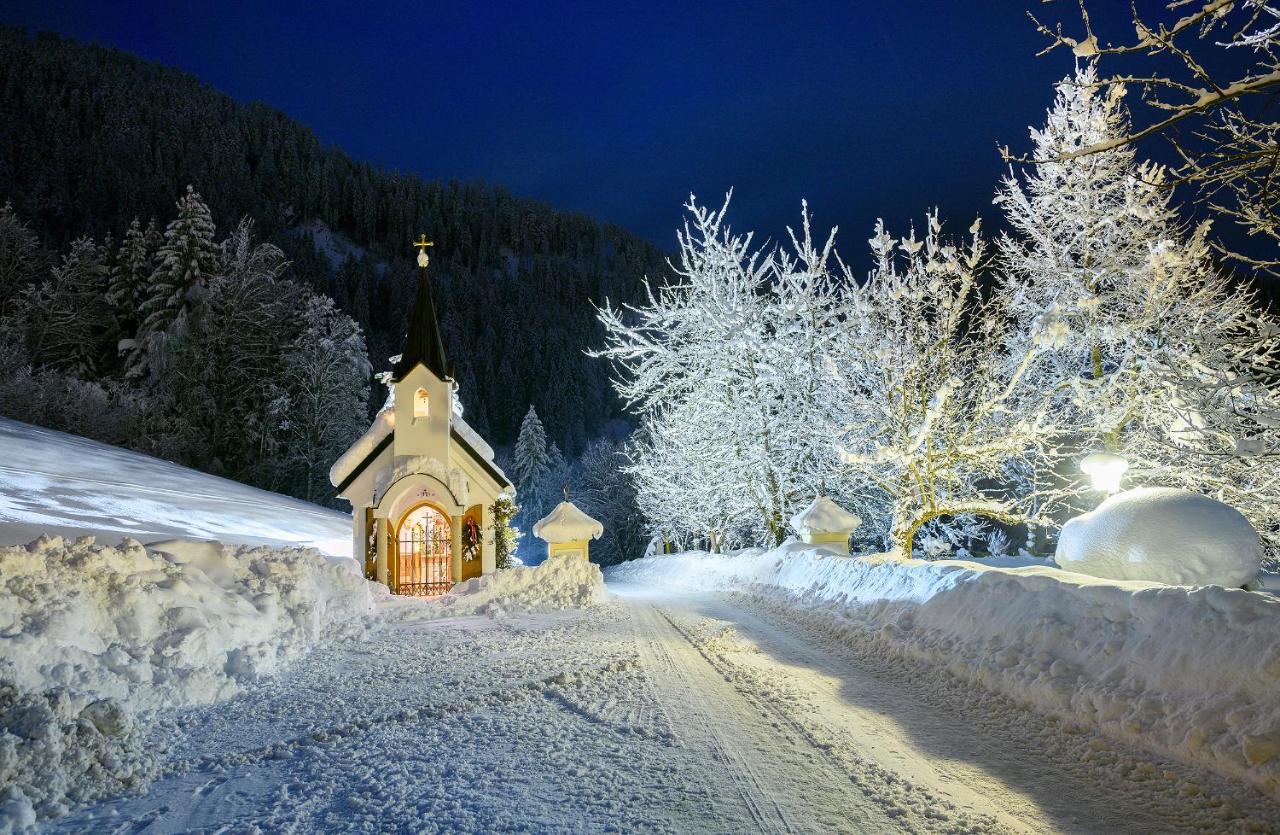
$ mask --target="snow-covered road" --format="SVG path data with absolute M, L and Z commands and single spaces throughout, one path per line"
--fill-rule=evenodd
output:
M 123 797 L 56 821 L 66 831 L 168 832 L 195 829 L 474 831 L 943 832 L 1060 831 L 1101 832 L 1269 831 L 1280 826 L 1280 808 L 1252 790 L 1103 741 L 958 682 L 938 671 L 823 637 L 820 623 L 752 597 L 681 594 L 615 585 L 616 599 L 587 611 L 494 620 L 480 617 L 402 623 L 366 642 L 318 650 L 288 673 L 223 704 L 190 711 L 156 727 L 152 743 L 165 752 L 164 774 L 145 796 Z

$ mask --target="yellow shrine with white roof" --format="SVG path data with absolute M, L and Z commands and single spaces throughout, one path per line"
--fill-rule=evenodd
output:
M 457 582 L 496 570 L 491 508 L 501 494 L 514 494 L 513 486 L 494 461 L 494 451 L 462 418 L 451 366 L 446 360 L 428 277 L 428 240 L 417 240 L 419 272 L 417 292 L 403 353 L 396 359 L 389 377 L 390 397 L 369 428 L 333 465 L 329 476 L 340 497 L 351 503 L 353 520 L 353 555 L 364 563 L 366 576 L 388 585 L 393 593 L 424 596 L 444 594 Z

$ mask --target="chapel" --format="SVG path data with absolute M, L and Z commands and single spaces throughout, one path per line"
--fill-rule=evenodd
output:
M 493 450 L 463 419 L 452 368 L 447 361 L 432 297 L 427 248 L 434 245 L 423 236 L 417 243 L 419 272 L 415 302 L 403 351 L 388 374 L 389 398 L 367 431 L 332 466 L 329 477 L 340 497 L 352 504 L 354 557 L 363 563 L 366 576 L 386 584 L 396 594 L 432 596 L 446 593 L 456 582 L 496 571 L 491 511 L 500 494 L 514 495 L 512 484 L 495 463 Z

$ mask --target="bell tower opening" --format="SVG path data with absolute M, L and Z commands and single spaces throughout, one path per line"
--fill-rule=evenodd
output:
M 427 389 L 419 387 L 414 394 L 414 419 L 417 420 L 429 417 L 429 399 Z

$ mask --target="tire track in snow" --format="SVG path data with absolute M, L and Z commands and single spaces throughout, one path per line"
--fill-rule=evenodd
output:
M 836 773 L 827 763 L 795 749 L 795 740 L 782 734 L 777 724 L 742 697 L 670 621 L 663 613 L 646 601 L 632 601 L 631 607 L 640 662 L 672 724 L 679 745 L 712 761 L 705 772 L 707 779 L 724 781 L 750 819 L 736 823 L 721 819 L 717 823 L 727 831 L 741 831 L 748 823 L 763 832 L 848 831 L 851 825 L 858 831 L 884 833 L 903 830 L 902 822 L 894 820 L 861 794 L 844 775 Z

